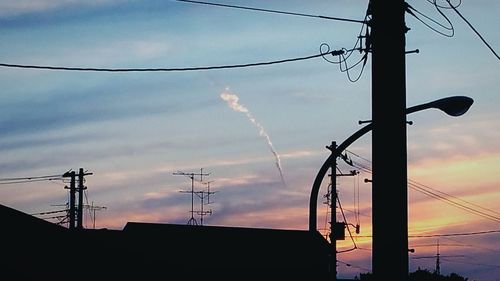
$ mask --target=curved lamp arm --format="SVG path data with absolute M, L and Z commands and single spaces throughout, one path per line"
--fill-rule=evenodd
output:
M 370 123 L 358 130 L 338 146 L 326 160 L 318 172 L 313 184 L 310 196 L 309 211 L 309 231 L 317 231 L 317 201 L 320 187 L 323 179 L 331 166 L 333 160 L 340 156 L 341 153 L 350 145 L 355 141 L 373 129 L 373 123 Z M 467 112 L 473 102 L 472 98 L 464 96 L 453 96 L 450 97 L 439 99 L 435 101 L 411 107 L 406 109 L 406 114 L 408 114 L 431 108 L 439 109 L 452 116 L 459 116 Z
M 372 130 L 374 124 L 370 123 L 360 129 L 339 145 L 326 160 L 320 169 L 314 181 L 310 196 L 309 213 L 309 231 L 317 231 L 317 201 L 320 187 L 323 179 L 335 158 L 339 157 L 341 152 L 345 150 L 348 146 L 365 134 Z

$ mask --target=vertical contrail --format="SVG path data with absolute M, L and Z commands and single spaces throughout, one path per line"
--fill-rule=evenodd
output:
M 279 154 L 276 151 L 273 145 L 269 136 L 262 125 L 258 122 L 256 120 L 247 108 L 239 103 L 239 97 L 235 94 L 231 93 L 227 87 L 220 95 L 221 99 L 227 102 L 228 106 L 232 108 L 235 111 L 239 112 L 244 113 L 247 117 L 259 130 L 259 135 L 264 137 L 271 151 L 275 157 L 276 162 L 275 163 L 279 171 L 282 183 L 286 186 L 281 165 L 281 162 Z

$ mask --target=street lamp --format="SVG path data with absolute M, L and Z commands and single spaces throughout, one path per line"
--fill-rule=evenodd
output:
M 463 96 L 454 96 L 440 99 L 427 103 L 411 107 L 406 109 L 406 114 L 408 114 L 430 108 L 435 108 L 440 110 L 451 116 L 457 117 L 462 115 L 467 112 L 473 103 L 473 99 L 469 97 Z
M 361 128 L 336 147 L 333 146 L 329 149 L 333 151 L 321 167 L 314 181 L 310 195 L 309 214 L 309 231 L 317 231 L 317 201 L 320 187 L 323 179 L 327 173 L 329 168 L 336 163 L 336 158 L 339 157 L 344 150 L 355 141 L 373 129 L 373 123 L 370 123 Z M 408 114 L 432 108 L 438 109 L 451 116 L 460 116 L 467 112 L 470 107 L 473 103 L 473 99 L 465 96 L 454 96 L 440 99 L 427 103 L 407 108 L 405 113 Z M 335 239 L 330 242 L 335 244 Z

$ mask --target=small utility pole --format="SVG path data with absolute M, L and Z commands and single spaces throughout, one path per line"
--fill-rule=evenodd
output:
M 336 257 L 337 252 L 336 243 L 336 230 L 335 228 L 337 223 L 336 218 L 336 202 L 337 198 L 336 183 L 336 177 L 337 157 L 333 157 L 331 164 L 331 173 L 330 177 L 331 179 L 330 202 L 331 213 L 330 224 L 330 235 L 331 251 L 330 270 L 331 276 L 333 280 L 337 280 L 337 255 Z M 335 141 L 332 141 L 331 146 L 326 148 L 330 150 L 334 155 L 337 148 L 337 145 Z
M 348 176 L 354 176 L 358 173 L 354 170 L 347 174 L 341 173 L 337 174 L 337 157 L 332 157 L 331 165 L 330 167 L 331 171 L 330 178 L 330 189 L 327 195 L 330 206 L 330 235 L 329 235 L 331 246 L 331 251 L 330 270 L 331 276 L 333 280 L 337 280 L 337 253 L 336 240 L 345 240 L 345 234 L 346 222 L 337 222 L 336 213 L 336 205 L 338 200 L 339 202 L 337 191 L 337 177 Z M 332 152 L 332 155 L 336 155 L 340 152 L 337 149 L 337 145 L 335 141 L 332 141 L 331 145 L 326 147 L 328 149 Z M 356 225 L 356 232 L 359 233 L 359 225 Z M 349 164 L 352 165 L 352 162 Z M 344 159 L 346 162 L 348 161 Z
M 63 173 L 63 177 L 69 177 L 70 179 L 70 185 L 69 190 L 70 188 L 69 217 L 69 229 L 74 229 L 75 227 L 75 215 L 76 187 L 76 173 L 73 171 L 69 172 Z M 65 186 L 65 190 L 69 187 Z
M 78 190 L 79 194 L 78 209 L 77 218 L 78 216 L 77 223 L 77 229 L 83 229 L 83 205 L 84 190 L 88 188 L 84 186 L 84 176 L 88 175 L 92 175 L 94 173 L 85 173 L 82 167 L 79 169 L 78 178 Z

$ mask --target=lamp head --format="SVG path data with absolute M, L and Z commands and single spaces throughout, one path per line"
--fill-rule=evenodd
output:
M 467 112 L 473 103 L 473 99 L 469 97 L 463 96 L 455 96 L 451 97 L 444 98 L 434 101 L 429 104 L 431 107 L 439 109 L 447 114 L 451 116 L 460 116 Z

